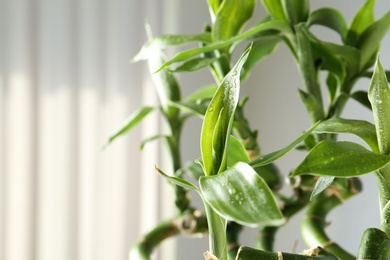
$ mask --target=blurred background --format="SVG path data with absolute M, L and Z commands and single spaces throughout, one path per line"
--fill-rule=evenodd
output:
M 170 187 L 155 174 L 154 164 L 164 165 L 164 151 L 158 141 L 148 144 L 142 152 L 138 144 L 145 138 L 163 131 L 164 127 L 157 114 L 153 114 L 127 136 L 119 139 L 105 149 L 101 149 L 107 137 L 134 111 L 142 105 L 157 105 L 157 99 L 145 63 L 130 64 L 129 60 L 134 56 L 146 40 L 144 26 L 145 20 L 151 25 L 154 35 L 165 33 L 191 34 L 200 32 L 209 19 L 206 1 L 173 0 L 0 0 L 0 260 L 100 260 L 126 259 L 130 246 L 161 219 L 172 217 L 175 213 Z M 285 46 L 281 45 L 275 53 L 257 66 L 257 71 L 242 87 L 242 95 L 250 96 L 246 111 L 253 116 L 252 126 L 259 129 L 262 152 L 267 153 L 283 147 L 310 126 L 305 110 L 298 97 L 297 90 L 302 84 L 294 63 Z M 377 227 L 379 220 L 375 179 L 371 176 L 363 176 L 364 192 L 330 214 L 328 231 L 331 238 L 352 252 L 356 251 L 363 231 L 369 227 Z M 195 239 L 180 237 L 166 242 L 156 255 L 156 259 L 202 259 L 201 255 L 208 247 L 207 238 Z M 275 250 L 300 252 L 305 247 L 299 233 L 299 221 L 303 215 L 297 215 L 279 232 Z M 201 120 L 193 118 L 185 125 L 182 146 L 184 161 L 199 158 L 199 137 Z M 325 1 L 312 0 L 312 10 L 326 5 L 338 8 L 345 16 L 348 24 L 364 0 Z M 183 88 L 183 96 L 213 80 L 206 70 L 193 75 L 179 74 L 179 80 Z M 372 121 L 370 111 L 350 100 L 343 117 Z M 286 176 L 299 162 L 305 154 L 293 152 L 276 163 Z M 390 33 L 383 42 L 380 57 L 385 68 L 390 69 Z M 257 230 L 247 228 L 242 237 L 243 244 L 253 245 Z M 388 0 L 378 0 L 376 6 L 377 19 L 390 9 Z M 336 33 L 326 30 L 318 30 L 321 39 L 337 41 Z M 367 89 L 370 80 L 361 80 L 356 88 Z M 255 17 L 265 16 L 259 4 Z M 201 204 L 196 194 L 191 195 L 201 209 Z M 169 50 L 167 54 L 173 54 L 175 50 Z M 291 192 L 286 186 L 285 193 Z

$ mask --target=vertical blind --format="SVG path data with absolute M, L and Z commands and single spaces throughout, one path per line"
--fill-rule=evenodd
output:
M 167 24 L 164 12 L 173 1 L 149 0 L 145 1 L 129 0 L 1 0 L 0 5 L 0 260 L 66 260 L 127 259 L 129 247 L 141 234 L 155 224 L 162 214 L 158 206 L 162 202 L 158 193 L 161 188 L 152 166 L 158 161 L 158 143 L 148 145 L 142 153 L 136 149 L 141 139 L 159 132 L 158 116 L 154 114 L 127 136 L 119 139 L 105 149 L 101 149 L 106 137 L 120 125 L 132 111 L 145 104 L 156 105 L 156 99 L 146 66 L 139 64 L 129 64 L 129 60 L 138 50 L 145 40 L 144 23 L 146 17 L 157 34 L 175 17 L 170 12 Z

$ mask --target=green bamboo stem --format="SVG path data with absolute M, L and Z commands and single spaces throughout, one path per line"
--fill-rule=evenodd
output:
M 177 235 L 179 231 L 173 220 L 166 220 L 159 223 L 154 229 L 149 232 L 137 243 L 133 245 L 130 251 L 129 256 L 129 260 L 149 260 L 151 255 L 153 251 L 161 242 L 170 237 Z
M 348 186 L 344 188 L 344 185 L 337 185 L 337 191 L 337 197 L 333 194 L 327 194 L 326 191 L 315 197 L 308 207 L 307 212 L 301 223 L 302 234 L 308 246 L 320 246 L 344 260 L 354 259 L 357 258 L 346 251 L 328 237 L 325 231 L 326 224 L 327 224 L 325 219 L 328 213 L 344 201 L 361 191 L 361 183 L 357 178 L 348 179 Z
M 374 228 L 370 228 L 365 231 L 362 237 L 357 259 L 369 259 L 382 260 L 386 260 L 390 259 L 390 240 L 388 236 L 382 231 L 378 229 Z
M 256 259 L 279 260 L 313 260 L 317 259 L 326 260 L 340 260 L 336 256 L 319 247 L 314 248 L 310 250 L 308 250 L 303 254 L 295 254 L 280 252 L 271 252 L 260 250 L 242 246 L 239 250 L 237 255 L 236 260 L 251 260 Z

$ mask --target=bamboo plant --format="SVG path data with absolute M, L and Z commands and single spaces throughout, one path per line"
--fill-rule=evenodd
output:
M 310 0 L 208 0 L 211 22 L 197 35 L 169 35 L 153 36 L 147 26 L 149 39 L 132 61 L 147 60 L 160 102 L 158 107 L 143 107 L 133 113 L 123 126 L 108 138 L 108 143 L 131 130 L 153 111 L 159 111 L 167 124 L 169 131 L 145 140 L 142 144 L 158 139 L 164 141 L 169 152 L 172 169 L 161 169 L 156 166 L 156 171 L 172 185 L 176 199 L 177 214 L 170 219 L 162 221 L 130 249 L 130 260 L 150 259 L 151 252 L 166 239 L 181 234 L 204 234 L 209 236 L 209 247 L 202 252 L 190 252 L 206 259 L 235 260 L 262 259 L 390 259 L 390 91 L 386 74 L 379 58 L 380 43 L 390 26 L 390 10 L 378 19 L 374 18 L 375 0 L 366 0 L 348 25 L 341 11 L 328 7 L 310 10 Z M 250 125 L 251 120 L 245 113 L 245 104 L 250 101 L 247 96 L 240 98 L 240 83 L 248 79 L 258 63 L 277 49 L 282 43 L 287 46 L 301 76 L 303 88 L 297 91 L 305 107 L 312 126 L 283 148 L 268 154 L 261 154 L 258 138 L 273 138 L 260 136 Z M 380 215 L 380 229 L 370 228 L 364 232 L 358 252 L 349 253 L 337 242 L 337 238 L 329 238 L 325 230 L 326 217 L 330 211 L 362 190 L 359 175 L 374 174 L 378 183 Z M 276 232 L 295 214 L 306 209 L 301 227 L 308 249 L 302 253 L 274 252 L 273 245 Z M 203 122 L 199 138 L 201 154 L 187 165 L 182 163 L 180 147 L 183 126 L 193 115 Z M 282 175 L 277 166 L 277 160 L 295 148 L 306 152 L 306 156 L 288 176 L 294 195 L 288 196 L 281 194 Z M 194 73 L 202 69 L 208 69 L 216 81 L 207 86 L 201 86 L 189 96 L 183 98 L 175 73 Z M 373 124 L 364 120 L 341 118 L 342 112 L 350 98 L 372 110 Z M 254 249 L 240 244 L 239 235 L 243 226 L 258 227 L 259 233 Z M 323 41 L 311 30 L 314 25 L 329 28 L 339 35 L 341 43 Z M 165 58 L 164 49 L 177 45 L 194 46 L 193 42 L 198 44 L 196 48 L 188 48 L 169 58 Z M 204 208 L 194 208 L 188 195 L 189 190 L 197 191 L 204 204 Z M 340 133 L 357 135 L 367 146 L 337 139 Z M 362 77 L 372 78 L 366 91 L 354 91 L 354 85 Z M 268 15 L 247 25 L 258 8 L 264 8 Z M 326 80 L 320 80 L 320 73 L 326 75 Z M 328 93 L 326 103 L 322 93 Z

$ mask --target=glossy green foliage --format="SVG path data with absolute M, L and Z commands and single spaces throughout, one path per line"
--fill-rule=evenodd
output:
M 282 0 L 282 5 L 284 9 L 284 11 L 291 25 L 294 25 L 302 22 L 306 22 L 307 19 L 309 15 L 310 5 L 310 0 Z
M 225 40 L 212 43 L 206 45 L 202 47 L 191 49 L 183 51 L 177 54 L 171 59 L 164 63 L 158 70 L 158 71 L 169 66 L 174 63 L 179 62 L 185 61 L 197 55 L 213 51 L 227 47 L 234 43 L 239 43 L 246 40 L 250 39 L 260 32 L 271 30 L 276 30 L 280 32 L 287 32 L 287 33 L 291 31 L 287 24 L 281 21 L 267 21 L 269 22 L 262 23 L 254 26 L 238 35 Z
M 216 13 L 216 17 L 212 27 L 212 37 L 213 41 L 220 41 L 228 39 L 239 34 L 243 27 L 253 14 L 256 2 L 256 0 L 243 0 L 239 1 L 233 0 L 224 0 L 218 9 Z M 228 47 L 224 49 L 228 52 Z
M 200 178 L 200 187 L 204 198 L 209 205 L 217 212 L 226 219 L 234 221 L 247 226 L 270 225 L 280 225 L 284 223 L 284 219 L 275 200 L 271 191 L 267 185 L 249 165 L 245 163 L 239 162 L 227 170 L 215 176 L 205 176 Z
M 378 140 L 379 148 L 380 153 L 390 155 L 390 91 L 387 79 L 382 66 L 379 59 L 378 59 L 376 63 L 374 71 L 370 85 L 368 93 L 368 97 L 371 103 L 375 126 Z
M 112 142 L 118 137 L 124 135 L 141 122 L 149 113 L 153 111 L 154 108 L 150 107 L 142 107 L 129 116 L 115 132 L 109 136 L 104 146 L 106 146 Z
M 314 131 L 315 133 L 344 134 L 352 134 L 357 136 L 367 143 L 373 152 L 379 153 L 377 138 L 375 127 L 372 123 L 362 120 L 357 120 L 338 118 L 332 118 L 325 121 L 321 122 L 318 126 Z
M 243 54 L 231 71 L 223 80 L 209 105 L 203 121 L 201 136 L 201 148 L 203 167 L 206 175 L 214 175 L 226 169 L 227 161 L 226 155 L 227 149 L 227 145 L 231 132 L 232 123 L 233 123 L 234 112 L 238 102 L 240 87 L 240 71 L 250 51 L 249 47 Z
M 229 140 L 228 150 L 228 154 L 227 158 L 228 162 L 227 163 L 227 167 L 231 167 L 238 162 L 242 162 L 249 163 L 250 159 L 244 146 L 240 140 L 233 136 L 231 136 Z
M 347 34 L 347 43 L 350 45 L 355 45 L 363 31 L 372 23 L 374 22 L 374 10 L 375 0 L 367 0 L 365 4 L 361 7 L 354 17 Z
M 312 12 L 308 20 L 308 25 L 309 27 L 313 25 L 321 25 L 331 29 L 337 32 L 340 36 L 343 41 L 345 41 L 346 36 L 347 32 L 347 25 L 344 16 L 337 10 L 333 8 L 322 8 Z
M 314 188 L 312 193 L 310 199 L 311 200 L 316 196 L 319 194 L 332 184 L 333 181 L 335 177 L 333 176 L 320 176 L 317 181 Z
M 291 176 L 306 174 L 321 176 L 352 177 L 370 173 L 382 168 L 390 162 L 390 156 L 373 153 L 362 146 L 356 143 L 344 141 L 336 142 L 327 140 L 321 142 L 313 148 L 303 161 L 293 172 Z
M 169 46 L 174 46 L 192 43 L 193 42 L 198 42 L 209 43 L 212 41 L 210 33 L 200 33 L 202 34 L 190 35 L 164 35 L 153 38 L 143 45 L 140 51 L 132 58 L 132 62 L 137 62 L 142 60 L 146 60 L 150 58 L 153 52 L 153 49 L 163 49 Z
M 280 20 L 287 21 L 287 19 L 286 15 L 284 11 L 283 4 L 282 5 L 283 0 L 262 0 L 263 5 L 270 15 L 274 18 Z
M 309 129 L 291 143 L 285 147 L 281 149 L 271 153 L 262 156 L 250 162 L 251 167 L 258 167 L 266 165 L 271 163 L 275 161 L 283 156 L 293 149 L 307 138 L 308 138 L 313 131 L 318 126 L 319 122 L 315 124 Z

